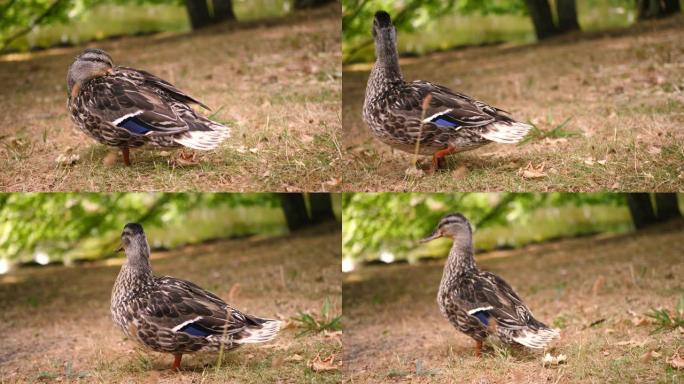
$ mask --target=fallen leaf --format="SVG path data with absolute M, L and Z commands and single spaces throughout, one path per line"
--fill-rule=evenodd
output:
M 282 367 L 283 364 L 285 360 L 285 357 L 281 355 L 282 356 L 277 356 L 273 358 L 271 365 L 272 368 L 277 368 L 275 369 Z
M 405 170 L 405 178 L 420 178 L 424 177 L 426 173 L 421 169 L 418 168 L 414 166 L 411 166 Z
M 669 358 L 666 359 L 666 362 L 676 369 L 684 369 L 684 357 L 679 354 L 679 349 L 674 355 Z
M 285 362 L 294 362 L 303 361 L 304 359 L 301 355 L 297 354 L 294 354 L 284 359 Z
M 462 165 L 453 171 L 452 172 L 452 178 L 457 180 L 459 179 L 463 179 L 465 176 L 467 172 L 467 168 L 463 165 Z
M 642 326 L 647 325 L 651 322 L 650 321 L 647 317 L 641 316 L 636 316 L 638 317 L 633 317 L 631 321 L 634 326 Z
M 334 178 L 332 178 L 324 183 L 324 184 L 329 186 L 334 187 L 338 186 L 341 182 L 341 180 L 342 179 L 333 177 Z
M 546 353 L 542 359 L 542 363 L 544 367 L 551 366 L 557 366 L 561 364 L 567 363 L 567 356 L 563 354 L 560 354 L 556 356 L 551 355 L 550 353 Z
M 329 357 L 322 359 L 318 353 L 307 365 L 311 369 L 316 372 L 322 372 L 339 370 L 339 365 L 335 363 L 335 354 L 331 354 Z
M 230 289 L 228 295 L 228 302 L 234 302 L 240 290 L 240 285 L 239 283 L 235 283 Z
M 653 358 L 657 358 L 661 356 L 661 354 L 655 351 L 651 350 L 649 350 L 640 357 L 640 361 L 645 364 L 649 363 Z
M 61 153 L 57 158 L 55 161 L 57 164 L 66 166 L 69 165 L 73 165 L 82 157 L 77 154 L 79 153 Z
M 547 176 L 544 171 L 545 163 L 540 164 L 540 165 L 535 167 L 530 161 L 525 168 L 520 168 L 518 171 L 518 175 L 524 178 L 530 179 L 546 177 Z
M 592 288 L 592 292 L 593 296 L 597 296 L 599 291 L 600 291 L 604 284 L 605 280 L 604 276 L 602 275 L 601 275 L 597 277 L 594 283 Z

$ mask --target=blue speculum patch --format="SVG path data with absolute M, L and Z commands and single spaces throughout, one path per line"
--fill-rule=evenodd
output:
M 192 324 L 188 324 L 181 328 L 180 331 L 188 334 L 193 336 L 204 337 L 210 335 L 210 332 L 209 332 L 203 328 Z
M 441 115 L 443 116 L 439 116 L 432 120 L 433 123 L 439 126 L 448 127 L 458 127 L 459 125 L 457 122 L 447 116 Z
M 146 124 L 139 120 L 134 117 L 129 117 L 117 125 L 120 127 L 122 127 L 132 133 L 143 135 L 147 133 L 151 130 Z
M 472 315 L 478 318 L 482 324 L 483 323 L 486 326 L 488 326 L 490 314 L 486 311 L 479 311 L 472 314 Z

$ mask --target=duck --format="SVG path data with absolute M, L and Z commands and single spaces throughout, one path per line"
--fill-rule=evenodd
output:
M 431 173 L 445 166 L 445 155 L 472 150 L 493 142 L 511 144 L 521 141 L 531 129 L 531 125 L 520 122 L 511 118 L 509 113 L 470 96 L 451 90 L 444 86 L 421 80 L 408 82 L 403 79 L 398 59 L 396 30 L 388 13 L 384 11 L 375 12 L 372 30 L 375 46 L 376 60 L 369 76 L 366 89 L 362 115 L 373 136 L 391 147 L 414 154 L 432 156 Z
M 142 226 L 137 223 L 125 224 L 121 237 L 121 245 L 117 251 L 125 251 L 126 261 L 122 266 L 113 287 L 111 297 L 111 313 L 113 321 L 129 339 L 133 340 L 152 351 L 173 354 L 174 358 L 172 370 L 179 371 L 182 355 L 201 351 L 214 352 L 221 350 L 227 351 L 248 344 L 268 342 L 276 337 L 281 327 L 281 321 L 258 317 L 242 312 L 225 302 L 221 298 L 191 282 L 168 276 L 155 276 L 152 272 L 149 259 L 150 249 Z
M 459 213 L 452 213 L 443 217 L 431 234 L 420 241 L 424 243 L 442 237 L 451 238 L 453 243 L 441 277 L 437 298 L 440 312 L 455 328 L 475 340 L 475 356 L 481 356 L 483 341 L 492 335 L 507 344 L 520 345 L 534 349 L 543 349 L 555 340 L 560 338 L 560 331 L 549 327 L 535 318 L 529 308 L 521 298 L 505 280 L 493 273 L 479 270 L 474 260 L 473 249 L 473 229 L 465 216 Z
M 231 135 L 230 128 L 208 119 L 194 111 L 190 105 L 196 105 L 209 110 L 206 105 L 164 80 L 145 71 L 127 67 L 114 65 L 111 56 L 103 50 L 95 48 L 87 48 L 78 55 L 68 69 L 67 78 L 68 97 L 67 106 L 71 118 L 75 125 L 88 136 L 103 144 L 121 149 L 124 165 L 130 166 L 129 148 L 148 146 L 170 148 L 182 146 L 198 150 L 212 150 Z

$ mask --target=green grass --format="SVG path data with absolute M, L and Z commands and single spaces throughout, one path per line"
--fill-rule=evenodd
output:
M 320 316 L 307 312 L 300 311 L 296 317 L 292 319 L 299 324 L 296 325 L 301 329 L 297 334 L 298 337 L 319 333 L 323 331 L 338 331 L 342 330 L 341 322 L 342 314 L 334 317 L 330 314 L 331 306 L 330 299 L 326 298 L 323 304 L 320 312 Z
M 681 295 L 674 312 L 667 309 L 653 309 L 646 315 L 652 319 L 654 328 L 653 333 L 656 333 L 676 329 L 679 327 L 684 327 L 684 295 Z

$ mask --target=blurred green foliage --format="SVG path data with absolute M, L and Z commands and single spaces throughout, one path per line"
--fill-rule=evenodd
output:
M 431 232 L 442 217 L 448 213 L 459 212 L 466 216 L 477 230 L 502 226 L 509 227 L 521 227 L 534 217 L 535 212 L 540 209 L 567 207 L 606 206 L 626 206 L 624 195 L 612 193 L 545 193 L 541 194 L 521 193 L 464 193 L 452 194 L 376 193 L 374 194 L 345 194 L 343 202 L 343 254 L 345 258 L 358 259 L 376 259 L 382 251 L 402 253 L 417 247 L 417 241 Z M 561 226 L 569 225 L 570 217 L 563 217 L 561 212 L 554 220 Z M 630 226 L 628 210 L 624 207 L 624 216 L 618 219 Z M 540 240 L 538 236 L 526 234 L 525 239 Z
M 184 220 L 187 213 L 195 208 L 217 209 L 221 207 L 248 207 L 252 206 L 271 207 L 280 207 L 280 201 L 275 194 L 185 193 L 116 193 L 110 194 L 88 193 L 0 193 L 0 259 L 19 260 L 30 259 L 37 249 L 49 249 L 51 258 L 60 259 L 74 247 L 89 239 L 101 237 L 112 232 L 118 233 L 126 222 L 136 222 L 151 226 Z
M 439 1 L 401 0 L 397 1 L 385 0 L 342 0 L 343 14 L 343 62 L 370 61 L 373 57 L 371 30 L 374 12 L 382 9 L 389 12 L 400 34 L 398 43 L 400 51 L 421 54 L 431 51 L 447 49 L 459 45 L 473 45 L 504 41 L 531 42 L 534 38 L 534 32 L 524 0 L 449 0 Z M 625 26 L 634 21 L 635 15 L 635 0 L 577 0 L 579 22 L 583 30 L 593 30 Z M 555 11 L 554 1 L 551 9 Z

